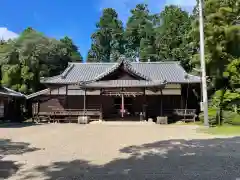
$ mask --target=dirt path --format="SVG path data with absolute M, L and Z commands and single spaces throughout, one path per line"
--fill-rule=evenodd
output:
M 173 125 L 161 126 L 154 124 L 132 123 L 109 123 L 107 124 L 92 124 L 88 125 L 68 124 L 49 124 L 26 127 L 10 128 L 0 128 L 0 156 L 2 156 L 0 163 L 0 178 L 14 180 L 27 179 L 31 180 L 56 179 L 75 179 L 115 179 L 174 179 L 180 180 L 195 179 L 218 179 L 226 178 L 228 179 L 240 177 L 240 138 L 217 139 L 213 136 L 196 132 L 197 126 L 179 125 Z

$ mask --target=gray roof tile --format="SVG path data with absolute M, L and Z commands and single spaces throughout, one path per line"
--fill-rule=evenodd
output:
M 50 89 L 48 88 L 43 90 L 27 95 L 26 98 L 28 99 L 32 99 L 30 98 L 36 97 L 40 95 L 46 94 L 50 92 Z
M 185 70 L 181 66 L 178 62 L 132 62 L 131 65 L 132 69 L 137 73 L 145 77 L 149 77 L 153 81 L 167 81 L 167 83 L 200 83 L 201 79 L 200 77 L 187 74 Z M 43 83 L 72 84 L 81 82 L 86 81 L 92 81 L 98 77 L 102 74 L 106 74 L 117 66 L 118 66 L 119 62 L 115 63 L 70 63 L 68 68 L 60 75 L 48 78 L 44 78 L 40 81 Z

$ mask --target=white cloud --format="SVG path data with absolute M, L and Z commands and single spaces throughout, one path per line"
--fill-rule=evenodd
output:
M 18 34 L 14 33 L 15 32 L 10 31 L 6 28 L 4 27 L 0 27 L 0 40 L 5 40 L 6 41 L 10 39 L 14 39 L 18 37 Z
M 197 1 L 195 0 L 166 0 L 166 4 L 172 4 L 177 5 L 183 7 L 194 7 L 196 5 Z

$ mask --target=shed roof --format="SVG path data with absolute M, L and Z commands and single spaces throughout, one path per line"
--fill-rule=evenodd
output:
M 19 97 L 23 97 L 21 98 L 26 97 L 25 95 L 21 93 L 8 88 L 3 86 L 1 86 L 0 89 L 0 96 L 3 95 L 1 96 L 6 96 Z

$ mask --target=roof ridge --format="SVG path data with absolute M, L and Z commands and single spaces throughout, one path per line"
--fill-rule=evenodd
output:
M 125 68 L 127 68 L 128 71 L 130 71 L 136 75 L 142 78 L 147 80 L 151 80 L 151 78 L 145 75 L 144 75 L 135 69 L 132 65 L 132 63 L 125 59 L 121 58 L 119 60 L 104 72 L 100 74 L 92 80 L 95 81 L 100 80 L 102 78 L 108 75 L 112 72 L 119 68 L 122 64 Z
M 163 61 L 147 62 L 138 62 L 126 60 L 131 64 L 178 64 L 181 62 L 179 61 Z M 120 62 L 117 61 L 115 62 L 84 62 L 86 63 L 78 62 L 69 62 L 69 64 L 83 64 L 87 65 L 90 64 L 99 65 L 106 64 L 110 65 L 115 64 Z
M 69 62 L 69 64 L 85 64 L 83 65 L 92 64 L 96 65 L 109 64 L 115 64 L 118 62 L 87 62 L 83 63 L 79 62 Z
M 110 67 L 105 70 L 105 71 L 94 78 L 93 81 L 96 81 L 102 78 L 110 73 L 115 70 L 120 66 L 122 62 L 118 62 L 116 63 L 115 63 Z
M 181 62 L 177 61 L 156 61 L 154 62 L 132 62 L 130 63 L 137 64 L 178 64 Z
M 48 88 L 41 90 L 33 93 L 26 96 L 27 99 L 30 99 L 39 95 L 45 94 L 46 93 L 50 91 L 50 89 Z
M 46 80 L 50 80 L 56 78 L 61 77 L 61 73 L 60 75 L 57 75 L 49 77 L 40 77 L 40 82 L 44 82 Z
M 26 97 L 26 95 L 22 93 L 9 88 L 4 86 L 0 86 L 9 93 L 13 93 L 14 95 L 22 97 Z
M 60 75 L 62 79 L 66 78 L 66 77 L 68 74 L 72 69 L 75 65 L 73 64 L 69 64 L 69 66 L 63 71 L 61 75 Z

